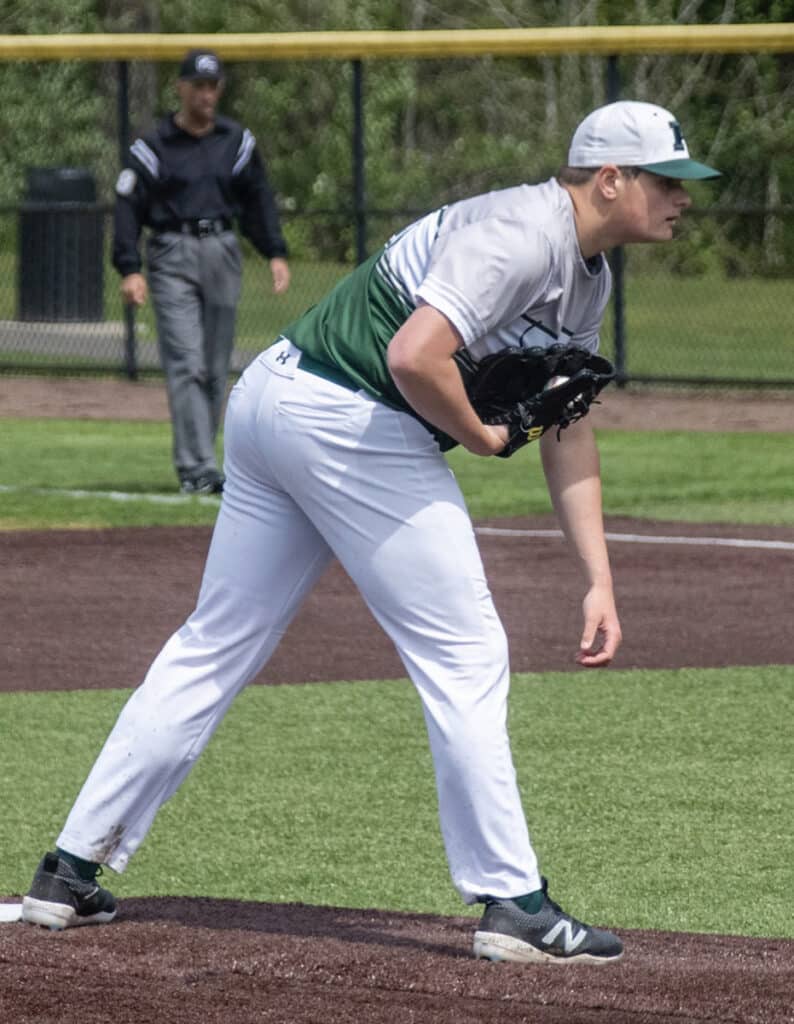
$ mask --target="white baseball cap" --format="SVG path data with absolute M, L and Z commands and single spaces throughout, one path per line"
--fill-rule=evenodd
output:
M 570 167 L 592 168 L 610 164 L 636 167 L 666 177 L 691 180 L 719 177 L 722 172 L 691 159 L 679 122 L 671 112 L 657 105 L 638 101 L 619 101 L 601 107 L 590 113 L 578 126 L 571 142 L 567 162 Z

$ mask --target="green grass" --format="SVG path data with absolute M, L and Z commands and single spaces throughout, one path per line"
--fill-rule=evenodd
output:
M 512 691 L 510 726 L 516 765 L 535 844 L 557 895 L 584 916 L 617 926 L 794 937 L 788 897 L 794 886 L 794 861 L 783 852 L 791 847 L 794 794 L 789 783 L 789 721 L 794 710 L 794 666 L 741 669 L 517 675 Z M 162 812 L 127 872 L 110 883 L 117 895 L 192 895 L 458 914 L 465 912 L 449 880 L 438 829 L 430 759 L 417 695 L 406 681 L 250 688 L 240 696 L 186 782 Z M 128 691 L 0 695 L 5 740 L 0 748 L 4 827 L 0 835 L 3 893 L 24 892 L 39 853 L 53 843 L 67 810 Z
M 351 269 L 346 266 L 329 262 L 290 260 L 291 284 L 286 294 L 279 296 L 273 294 L 269 266 L 260 256 L 249 256 L 245 261 L 241 299 L 238 309 L 235 344 L 238 349 L 258 352 L 281 332 L 285 326 L 300 316 L 328 292 Z M 141 338 L 152 341 L 156 340 L 156 326 L 151 302 L 137 314 L 138 333 Z M 117 306 L 121 317 L 120 303 L 113 292 L 108 297 L 107 306 L 110 311 Z M 118 290 L 118 277 L 114 272 L 111 280 L 112 288 Z
M 0 486 L 21 487 L 21 491 L 0 492 L 0 529 L 166 525 L 199 525 L 212 523 L 217 513 L 218 501 L 185 497 L 178 502 L 159 505 L 143 499 L 143 495 L 160 494 L 179 499 L 176 478 L 170 461 L 171 435 L 168 423 L 61 420 L 30 420 L 0 420 L 4 440 L 0 456 Z M 142 494 L 142 501 L 104 498 L 90 492 L 120 492 L 131 495 Z M 76 490 L 89 493 L 74 498 L 64 494 L 38 492 Z
M 175 479 L 170 462 L 170 427 L 168 423 L 2 419 L 3 446 L 0 452 L 0 485 L 21 489 L 0 494 L 0 528 L 80 527 L 212 524 L 217 513 L 217 501 L 186 499 L 173 504 L 154 504 L 142 497 L 149 494 L 175 495 Z M 705 522 L 794 524 L 794 478 L 791 471 L 791 438 L 784 434 L 730 434 L 603 431 L 600 436 L 606 514 Z M 475 518 L 548 514 L 550 506 L 535 446 L 530 446 L 510 460 L 481 459 L 458 449 L 448 455 Z M 109 490 L 142 495 L 141 500 L 116 501 L 98 495 Z M 93 497 L 38 493 L 40 489 L 96 491 Z
M 794 525 L 794 476 L 792 472 L 792 439 L 788 434 L 600 431 L 599 438 L 606 514 L 685 521 L 786 525 Z M 536 446 L 530 446 L 508 460 L 478 458 L 458 449 L 448 455 L 465 494 L 473 517 L 536 515 L 551 512 Z
M 290 259 L 291 285 L 286 295 L 273 295 L 270 271 L 267 262 L 245 246 L 246 252 L 235 342 L 239 350 L 257 352 L 274 339 L 286 325 L 296 319 L 330 290 L 351 269 L 343 264 L 295 259 Z M 109 356 L 86 353 L 78 356 L 36 351 L 4 351 L 0 345 L 0 364 L 29 367 L 38 369 L 49 364 L 107 364 Z M 13 253 L 0 252 L 0 294 L 0 320 L 14 320 L 17 315 L 17 294 L 14 286 L 16 269 Z M 119 277 L 107 259 L 104 270 L 104 315 L 106 323 L 121 323 L 125 317 L 119 291 Z M 139 343 L 156 345 L 156 324 L 151 301 L 136 312 L 136 332 Z M 20 327 L 20 338 L 31 337 L 30 326 L 22 323 Z M 90 326 L 101 336 L 102 322 Z M 123 356 L 120 342 L 117 363 L 121 367 Z
M 753 279 L 728 279 L 716 274 L 694 277 L 655 272 L 632 275 L 630 269 L 627 275 L 626 302 L 627 365 L 631 374 L 682 377 L 731 378 L 769 381 L 794 379 L 794 353 L 791 340 L 794 335 L 794 307 L 789 280 Z M 606 355 L 612 352 L 611 316 L 602 334 Z
M 794 525 L 794 475 L 792 471 L 792 437 L 786 434 L 661 432 L 657 433 L 632 433 L 615 431 L 603 435 L 601 446 L 602 469 L 607 508 L 610 514 L 686 521 L 784 525 Z

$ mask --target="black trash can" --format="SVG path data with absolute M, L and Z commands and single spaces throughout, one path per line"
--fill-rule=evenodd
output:
M 95 178 L 88 169 L 55 167 L 28 169 L 26 198 L 19 207 L 18 319 L 24 321 L 100 321 L 104 319 L 103 211 L 97 203 Z

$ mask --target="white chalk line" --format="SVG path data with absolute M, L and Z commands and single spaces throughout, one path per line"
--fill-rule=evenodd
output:
M 203 504 L 219 506 L 221 497 L 209 495 L 141 493 L 130 492 L 48 488 L 32 488 L 9 485 L 0 485 L 0 493 L 61 497 L 76 499 L 102 499 L 119 502 L 139 502 L 166 505 L 186 505 L 197 502 Z
M 702 546 L 711 547 L 724 547 L 794 551 L 794 542 L 756 539 L 651 535 L 607 532 L 605 536 L 608 541 L 642 544 Z M 476 532 L 488 535 L 562 539 L 564 534 L 559 530 L 528 530 L 488 527 L 475 527 Z
M 216 507 L 220 504 L 220 496 L 145 493 L 48 488 L 29 488 L 11 485 L 0 485 L 0 493 L 24 494 L 82 499 L 102 499 L 120 502 L 139 502 L 164 505 L 187 505 L 195 502 Z M 609 542 L 666 545 L 680 545 L 794 551 L 794 542 L 745 538 L 674 536 L 607 532 L 606 537 Z M 564 536 L 560 530 L 551 529 L 547 530 L 518 529 L 480 526 L 475 528 L 475 532 L 488 536 L 520 537 L 542 539 L 560 539 Z

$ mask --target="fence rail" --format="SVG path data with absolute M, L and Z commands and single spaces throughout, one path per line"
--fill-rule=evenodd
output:
M 124 34 L 0 35 L 0 60 L 177 60 L 191 47 L 212 48 L 228 61 L 333 59 L 342 60 L 404 57 L 426 59 L 481 56 L 562 56 L 572 54 L 607 55 L 716 52 L 721 53 L 750 52 L 784 53 L 794 51 L 794 24 L 787 22 L 760 24 L 601 26 L 459 30 L 182 34 Z

